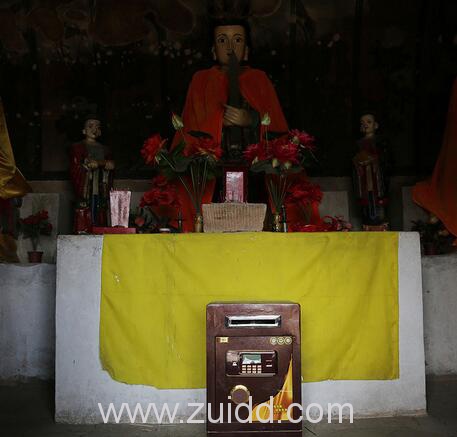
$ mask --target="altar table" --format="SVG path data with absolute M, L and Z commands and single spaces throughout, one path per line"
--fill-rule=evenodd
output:
M 133 406 L 137 403 L 145 405 L 152 402 L 160 405 L 166 402 L 170 405 L 181 403 L 176 418 L 186 420 L 194 409 L 183 405 L 189 402 L 205 402 L 205 389 L 160 389 L 151 385 L 122 383 L 113 379 L 102 366 L 100 351 L 100 315 L 103 241 L 106 236 L 60 236 L 58 242 L 56 314 L 56 421 L 71 423 L 99 423 L 103 421 L 97 403 L 119 405 L 126 402 Z M 304 405 L 315 402 L 326 408 L 327 402 L 352 403 L 355 417 L 383 415 L 418 414 L 425 412 L 425 375 L 420 246 L 417 233 L 398 233 L 398 307 L 399 371 L 397 379 L 371 380 L 362 379 L 344 380 L 327 380 L 302 383 L 302 397 Z M 287 289 L 294 289 L 298 275 L 305 277 L 309 266 L 317 264 L 317 258 L 304 258 L 302 272 L 296 271 L 291 275 L 284 275 L 287 266 L 282 262 L 269 272 L 266 278 L 258 278 L 262 287 L 270 292 L 269 282 L 275 274 L 283 285 L 278 291 L 278 299 L 283 300 Z M 334 274 L 343 285 L 357 273 L 351 270 L 341 273 L 333 263 L 320 261 L 324 267 L 319 273 L 337 284 Z M 143 261 L 132 252 L 131 260 L 144 266 L 146 275 L 152 279 L 157 277 L 157 268 L 153 262 L 146 262 L 149 254 L 146 250 Z M 188 318 L 183 325 L 177 324 L 169 331 L 171 335 L 192 321 L 199 323 L 195 313 L 198 299 L 187 299 L 190 304 Z M 222 288 L 234 283 L 221 276 L 221 267 L 213 266 L 212 271 L 217 283 L 222 284 L 217 296 L 210 296 L 219 298 L 227 291 Z M 312 329 L 312 305 L 302 303 L 304 329 Z M 364 234 L 354 232 L 340 238 L 351 238 L 350 246 L 355 248 L 363 246 Z M 190 268 L 205 283 L 212 284 L 207 269 L 195 270 L 193 266 L 181 265 L 182 269 Z M 232 299 L 246 299 L 254 297 L 241 288 Z M 200 386 L 201 376 L 192 381 L 186 378 L 185 383 L 189 386 Z M 107 238 L 134 239 L 142 236 L 115 236 Z M 241 235 L 224 235 L 224 238 L 253 238 Z M 203 366 L 195 372 L 202 372 L 205 360 L 204 355 L 197 359 Z M 304 253 L 294 249 L 293 256 L 298 259 Z M 310 355 L 316 358 L 316 346 L 311 346 Z M 235 278 L 244 271 L 229 271 Z M 200 354 L 205 353 L 195 342 L 195 350 Z M 345 252 L 340 252 L 341 257 L 349 256 L 350 248 Z M 188 254 L 188 260 L 195 256 L 193 248 Z M 197 240 L 205 239 L 208 235 L 196 235 Z M 325 238 L 316 246 L 329 244 Z M 134 361 L 136 356 L 125 356 L 126 360 Z M 303 373 L 308 380 L 318 378 Z M 236 258 L 238 254 L 232 253 L 224 256 Z M 327 299 L 328 306 L 338 300 Z M 259 254 L 263 257 L 271 256 L 264 251 Z M 325 309 L 326 305 L 320 303 L 319 310 Z M 169 238 L 169 235 L 160 235 L 156 238 Z M 278 236 L 282 238 L 299 238 L 292 236 Z M 300 295 L 296 294 L 292 299 L 299 300 Z M 267 238 L 279 237 L 269 233 Z M 174 254 L 168 247 L 168 256 Z M 221 247 L 219 256 L 225 255 Z M 175 387 L 181 385 L 183 381 L 178 381 Z M 119 281 L 123 282 L 125 278 L 120 276 Z M 338 326 L 329 329 L 338 330 Z M 303 356 L 307 357 L 305 349 Z

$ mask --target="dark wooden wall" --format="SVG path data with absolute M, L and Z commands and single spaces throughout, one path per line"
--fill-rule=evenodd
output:
M 165 136 L 173 135 L 168 117 L 171 111 L 181 112 L 188 84 L 193 73 L 212 64 L 210 53 L 211 40 L 208 32 L 210 0 L 64 0 L 20 1 L 8 0 L 0 2 L 0 92 L 6 109 L 8 124 L 18 164 L 29 178 L 66 178 L 69 145 L 81 138 L 82 120 L 86 114 L 96 112 L 102 117 L 104 128 L 103 142 L 112 147 L 121 177 L 139 178 L 148 176 L 139 153 L 143 141 L 150 133 L 159 131 Z M 253 48 L 251 64 L 266 71 L 274 82 L 290 126 L 306 130 L 317 137 L 320 151 L 319 164 L 314 170 L 315 175 L 350 175 L 360 112 L 365 110 L 376 111 L 384 136 L 389 139 L 394 159 L 394 173 L 400 175 L 425 174 L 431 170 L 440 147 L 450 87 L 457 72 L 457 2 L 450 0 L 250 0 Z

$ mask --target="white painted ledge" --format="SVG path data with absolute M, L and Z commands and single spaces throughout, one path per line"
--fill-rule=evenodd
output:
M 49 379 L 54 378 L 55 334 L 55 264 L 0 264 L 0 379 L 8 380 L 32 378 Z

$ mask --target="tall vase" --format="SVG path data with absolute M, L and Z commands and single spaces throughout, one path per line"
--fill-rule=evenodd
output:
M 202 233 L 203 231 L 203 217 L 201 213 L 197 213 L 195 217 L 194 228 L 194 232 L 197 233 Z

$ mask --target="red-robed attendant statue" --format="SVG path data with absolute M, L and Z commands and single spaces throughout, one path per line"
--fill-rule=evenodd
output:
M 219 20 L 214 25 L 214 41 L 212 51 L 216 65 L 209 69 L 198 71 L 193 77 L 189 87 L 183 112 L 184 132 L 201 131 L 210 134 L 216 142 L 222 144 L 226 157 L 233 158 L 239 157 L 246 146 L 259 140 L 261 133 L 260 119 L 267 112 L 272 120 L 268 130 L 275 132 L 288 132 L 288 126 L 272 83 L 264 72 L 245 65 L 249 54 L 249 28 L 246 22 L 239 20 Z M 184 222 L 183 227 L 185 231 L 192 231 L 195 211 L 184 189 L 178 186 L 180 200 Z M 210 181 L 202 203 L 211 203 L 214 191 L 214 181 Z M 174 141 L 175 145 L 181 140 L 178 133 Z
M 377 134 L 379 125 L 374 114 L 367 112 L 360 117 L 360 130 L 363 136 L 358 142 L 358 151 L 353 160 L 356 193 L 358 201 L 362 209 L 363 230 L 370 231 L 382 230 L 387 231 L 389 226 L 386 209 L 388 202 L 388 185 L 387 172 L 389 165 L 389 154 L 385 140 Z
M 112 186 L 112 175 L 114 168 L 114 162 L 111 158 L 111 154 L 108 148 L 97 141 L 101 134 L 101 122 L 97 117 L 91 116 L 86 119 L 82 133 L 85 137 L 83 141 L 72 145 L 71 152 L 70 174 L 76 198 L 76 205 L 74 221 L 74 231 L 78 234 L 90 233 L 93 226 L 107 226 L 107 216 L 109 192 Z

